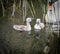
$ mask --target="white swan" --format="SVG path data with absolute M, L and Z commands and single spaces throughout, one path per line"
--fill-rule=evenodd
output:
M 27 18 L 26 21 L 26 25 L 13 25 L 13 27 L 15 30 L 22 31 L 31 31 L 31 27 L 30 22 L 31 22 L 33 18 Z
M 34 29 L 40 30 L 44 28 L 45 27 L 44 23 L 42 23 L 40 19 L 36 19 L 36 24 L 34 25 Z

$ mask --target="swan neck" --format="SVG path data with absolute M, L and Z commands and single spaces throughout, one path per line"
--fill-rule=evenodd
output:
M 28 22 L 26 22 L 27 26 L 31 24 Z
M 41 23 L 39 20 L 39 25 Z
M 30 31 L 31 30 L 31 26 L 29 22 L 26 22 L 27 26 L 26 24 L 27 28 L 27 30 Z
M 36 22 L 37 26 L 38 25 L 42 22 L 38 21 L 40 22 Z

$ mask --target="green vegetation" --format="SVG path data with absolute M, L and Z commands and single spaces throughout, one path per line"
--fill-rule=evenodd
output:
M 26 18 L 26 17 L 29 17 L 27 16 L 29 13 L 28 11 L 30 11 L 32 17 L 35 17 L 35 18 L 38 17 L 38 16 L 41 18 L 43 17 L 43 14 L 45 14 L 46 11 L 45 11 L 45 9 L 44 9 L 46 6 L 47 5 L 47 0 L 2 0 L 0 1 L 1 4 L 0 4 L 0 8 L 2 10 L 0 14 L 1 14 L 1 16 L 4 16 L 8 14 L 8 16 L 12 16 L 12 15 L 16 17 L 18 15 L 19 16 L 20 15 L 21 16 L 22 15 L 22 18 Z M 16 16 L 14 15 L 17 14 Z M 39 11 L 39 10 L 41 10 Z M 38 12 L 40 12 L 38 13 Z M 39 14 L 39 13 L 41 13 Z M 39 9 L 38 9 L 39 8 Z M 40 15 L 40 16 L 39 16 Z

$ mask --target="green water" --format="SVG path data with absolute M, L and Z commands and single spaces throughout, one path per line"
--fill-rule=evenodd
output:
M 43 54 L 44 47 L 45 47 L 49 36 L 50 42 L 49 46 L 50 44 L 50 48 L 53 42 L 54 36 L 54 35 L 49 34 L 48 29 L 46 33 L 46 28 L 45 28 L 38 32 L 35 32 L 34 28 L 33 27 L 35 22 L 33 21 L 32 23 L 34 24 L 31 24 L 33 29 L 32 30 L 29 34 L 29 32 L 20 32 L 13 29 L 13 25 L 16 24 L 23 24 L 19 22 L 22 22 L 22 20 L 18 21 L 20 20 L 15 18 L 1 17 L 0 20 L 0 54 L 6 53 L 7 54 Z

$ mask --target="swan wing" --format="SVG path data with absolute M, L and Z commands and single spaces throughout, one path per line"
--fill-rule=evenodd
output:
M 34 29 L 39 29 L 40 31 L 41 27 L 39 25 L 35 24 L 34 27 Z
M 16 30 L 23 31 L 26 26 L 24 25 L 13 25 L 13 28 Z
M 40 27 L 43 29 L 45 27 L 44 23 L 40 23 Z

